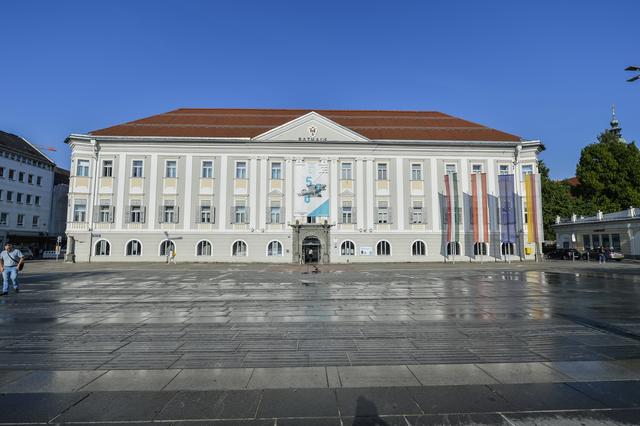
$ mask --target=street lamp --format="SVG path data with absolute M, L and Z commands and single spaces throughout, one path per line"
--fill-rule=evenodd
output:
M 625 71 L 638 72 L 640 71 L 640 67 L 636 66 L 627 66 L 629 67 L 625 68 Z M 640 79 L 640 74 L 638 74 L 633 77 L 627 80 L 629 82 L 633 82 Z

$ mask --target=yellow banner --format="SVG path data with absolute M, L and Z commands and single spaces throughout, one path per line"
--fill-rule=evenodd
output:
M 534 243 L 536 238 L 536 215 L 534 199 L 535 196 L 533 180 L 534 176 L 533 174 L 529 174 L 525 176 L 526 206 L 527 204 L 527 215 L 528 219 L 527 223 L 528 243 Z

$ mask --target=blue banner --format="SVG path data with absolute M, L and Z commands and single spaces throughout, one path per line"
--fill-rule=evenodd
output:
M 516 223 L 517 219 L 516 212 L 515 194 L 514 187 L 514 174 L 498 175 L 499 187 L 500 219 L 501 237 L 501 243 L 516 243 L 517 232 L 516 229 Z

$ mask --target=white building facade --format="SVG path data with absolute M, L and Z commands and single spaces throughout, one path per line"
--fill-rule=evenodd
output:
M 72 134 L 66 141 L 73 150 L 67 223 L 68 258 L 77 261 L 164 261 L 174 251 L 178 262 L 272 262 L 287 263 L 408 262 L 441 261 L 448 257 L 444 231 L 444 174 L 459 173 L 462 196 L 462 239 L 457 260 L 479 261 L 479 254 L 473 240 L 469 197 L 471 172 L 487 173 L 490 215 L 490 240 L 482 260 L 501 259 L 497 174 L 513 174 L 518 198 L 524 193 L 523 174 L 536 172 L 539 141 L 531 141 L 440 113 L 427 112 L 182 109 L 86 134 Z M 527 216 L 520 202 L 520 238 L 513 255 L 533 259 L 533 245 L 528 245 L 525 232 Z

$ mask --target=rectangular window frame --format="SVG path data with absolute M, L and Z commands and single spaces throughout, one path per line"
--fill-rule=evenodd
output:
M 204 179 L 213 179 L 214 175 L 213 176 L 214 164 L 213 160 L 202 160 L 201 165 L 201 175 L 200 177 Z
M 422 181 L 423 179 L 423 164 L 419 163 L 411 163 L 410 168 L 411 172 L 410 180 L 413 181 Z
M 283 179 L 282 168 L 282 163 L 280 162 L 272 162 L 271 165 L 271 179 L 274 180 L 281 180 Z
M 167 178 L 177 178 L 178 176 L 178 161 L 176 160 L 165 160 L 165 172 L 164 177 Z M 171 166 L 170 163 L 174 163 Z
M 133 159 L 131 165 L 131 177 L 134 178 L 143 178 L 144 176 L 144 160 L 140 159 Z M 139 164 L 135 164 L 138 163 L 139 161 Z
M 234 178 L 237 179 L 248 179 L 247 161 L 241 160 L 237 160 L 234 164 Z
M 376 176 L 378 181 L 388 181 L 389 179 L 389 164 L 386 162 L 379 162 L 381 163 L 376 163 L 376 169 L 377 171 Z
M 342 181 L 343 180 L 349 181 L 353 180 L 353 163 L 351 162 L 342 162 L 341 165 L 341 173 L 340 177 Z
M 102 161 L 102 172 L 101 176 L 104 177 L 113 177 L 113 173 L 114 161 L 111 159 L 105 159 L 103 160 Z

